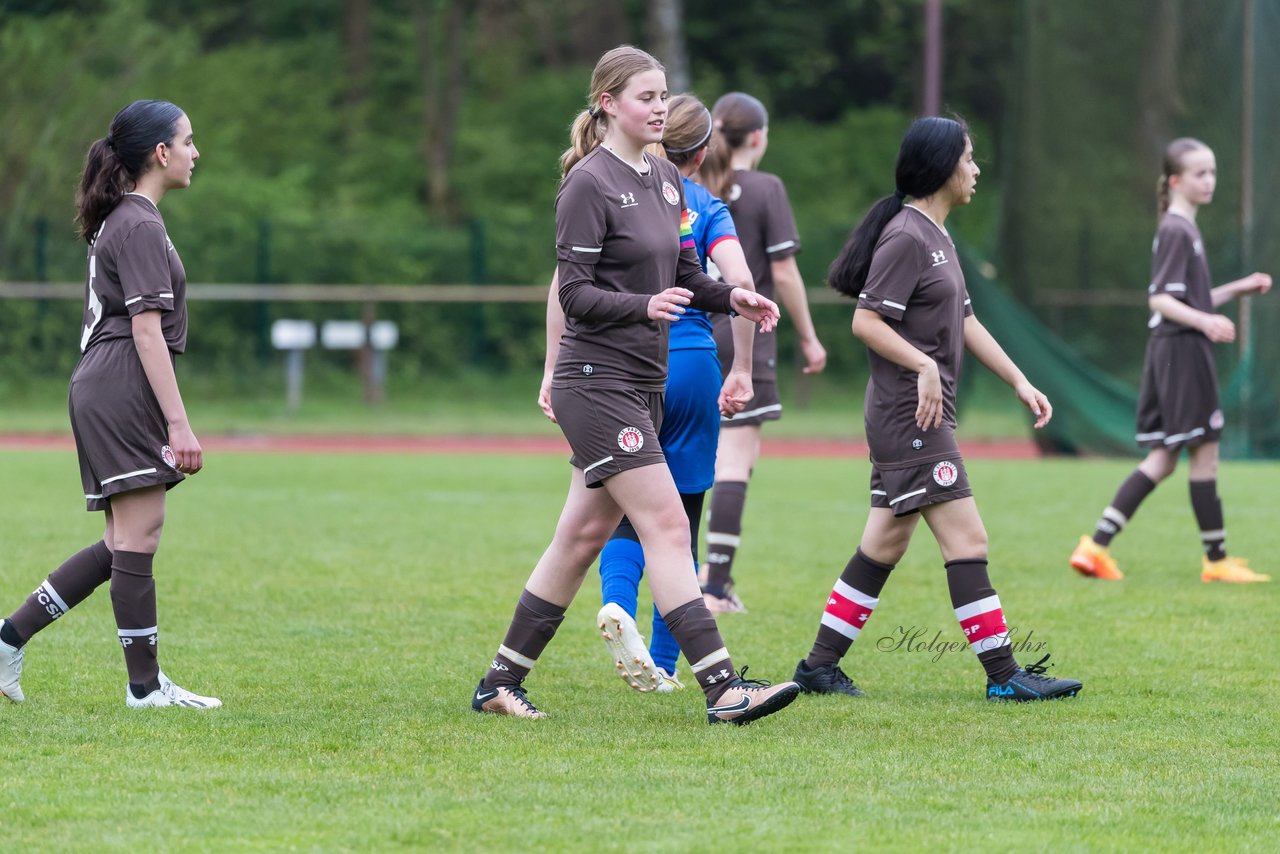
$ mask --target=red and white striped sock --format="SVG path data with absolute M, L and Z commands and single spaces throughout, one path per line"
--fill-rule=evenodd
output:
M 845 655 L 878 604 L 878 597 L 894 566 L 871 560 L 858 549 L 851 559 L 829 595 L 815 642 L 806 660 L 808 667 L 819 667 L 835 663 Z
M 992 682 L 1003 683 L 1015 673 L 1018 666 L 1013 656 L 1007 625 L 999 598 L 989 581 L 986 559 L 961 559 L 945 563 L 953 607 L 961 629 Z

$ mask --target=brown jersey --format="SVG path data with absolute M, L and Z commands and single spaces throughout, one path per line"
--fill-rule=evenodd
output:
M 167 234 L 160 212 L 151 200 L 139 193 L 128 193 L 107 216 L 89 248 L 85 314 L 80 345 L 82 353 L 101 341 L 132 337 L 132 316 L 148 310 L 162 311 L 162 330 L 169 349 L 175 353 L 185 352 L 187 332 L 186 281 L 183 264 Z
M 1152 279 L 1148 289 L 1150 295 L 1167 294 L 1197 310 L 1210 313 L 1214 311 L 1211 292 L 1212 287 L 1207 259 L 1199 231 L 1195 223 L 1182 215 L 1169 211 L 1162 218 L 1153 245 Z M 1167 336 L 1188 333 L 1202 334 L 1196 329 L 1166 320 L 1158 313 L 1153 313 L 1148 325 L 1153 336 Z
M 865 287 L 858 299 L 858 308 L 875 310 L 904 339 L 936 362 L 942 387 L 943 405 L 942 427 L 921 431 L 915 423 L 918 404 L 918 375 L 869 350 L 871 373 L 865 399 L 865 423 L 872 458 L 878 466 L 917 465 L 955 454 L 956 387 L 963 360 L 965 318 L 973 313 L 956 250 L 948 234 L 920 210 L 907 205 L 885 226 L 875 247 Z
M 726 198 L 757 292 L 776 302 L 771 263 L 796 255 L 800 248 L 798 232 L 784 185 L 776 175 L 750 170 L 735 170 L 733 183 Z M 753 378 L 771 381 L 775 378 L 777 342 L 776 331 L 764 333 L 757 330 L 753 347 Z M 732 363 L 732 332 L 727 318 L 720 317 L 713 319 L 715 339 L 721 355 L 722 373 L 726 375 Z
M 564 178 L 556 202 L 556 239 L 560 302 L 567 318 L 552 383 L 560 388 L 587 383 L 621 383 L 641 391 L 664 391 L 667 371 L 668 322 L 648 319 L 650 297 L 676 285 L 693 291 L 692 306 L 707 311 L 729 313 L 732 288 L 709 277 L 702 271 L 688 222 L 680 173 L 672 163 L 644 154 L 649 170 L 643 175 L 604 147 L 598 147 L 575 165 Z

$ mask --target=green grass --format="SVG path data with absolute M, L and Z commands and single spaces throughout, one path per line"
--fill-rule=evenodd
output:
M 1118 585 L 1086 582 L 1066 570 L 1066 557 L 1129 467 L 1120 461 L 974 462 L 969 469 L 992 540 L 992 575 L 1012 626 L 1052 650 L 1055 672 L 1085 681 L 1078 699 L 1008 707 L 983 701 L 981 670 L 969 652 L 878 651 L 876 640 L 913 627 L 959 640 L 936 547 L 923 527 L 844 666 L 868 692 L 866 699 L 802 698 L 785 712 L 746 728 L 707 727 L 697 689 L 659 697 L 634 694 L 615 677 L 592 623 L 599 596 L 593 574 L 529 682 L 531 697 L 553 717 L 540 722 L 480 717 L 468 711 L 469 696 L 502 637 L 520 587 L 549 537 L 568 481 L 560 456 L 277 456 L 245 453 L 214 456 L 205 472 L 174 491 L 158 562 L 162 662 L 178 683 L 219 694 L 227 705 L 217 712 L 129 712 L 123 704 L 124 673 L 104 590 L 28 646 L 25 705 L 0 705 L 1 833 L 11 850 L 232 849 L 550 851 L 1133 849 L 1272 850 L 1280 828 L 1276 805 L 1279 686 L 1275 677 L 1280 586 L 1206 586 L 1198 581 L 1198 541 L 1181 474 L 1149 500 L 1114 550 L 1129 577 Z M 764 459 L 752 484 L 737 575 L 749 612 L 720 620 L 736 662 L 762 677 L 785 678 L 808 648 L 825 595 L 856 542 L 866 511 L 866 462 Z M 18 603 L 64 556 L 98 536 L 99 516 L 82 512 L 73 454 L 0 452 L 5 555 L 0 562 L 0 615 Z M 1280 533 L 1274 525 L 1275 464 L 1227 464 L 1221 476 L 1232 547 L 1274 573 Z
M 366 406 L 355 378 L 327 376 L 321 388 L 305 388 L 301 407 L 295 413 L 285 411 L 283 392 L 273 387 L 235 396 L 198 378 L 182 380 L 184 398 L 197 435 L 332 433 L 434 435 L 560 435 L 557 427 L 545 419 L 536 404 L 541 372 L 498 375 L 479 373 L 433 377 L 414 383 L 392 383 L 381 406 Z M 781 387 L 786 417 L 765 427 L 766 438 L 846 438 L 863 436 L 862 401 L 866 377 L 849 378 L 834 375 L 786 377 Z M 69 432 L 65 380 L 36 380 L 19 387 L 0 387 L 0 432 Z M 1030 433 L 1029 420 L 1010 393 L 991 375 L 980 371 L 960 416 L 960 434 L 966 439 L 1026 438 Z

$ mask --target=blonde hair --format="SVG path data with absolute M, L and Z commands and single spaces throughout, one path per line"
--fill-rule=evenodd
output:
M 601 98 L 605 93 L 620 94 L 633 76 L 651 70 L 666 71 L 663 65 L 655 58 L 644 51 L 629 45 L 622 45 L 602 54 L 593 71 L 586 108 L 576 116 L 570 131 L 570 146 L 560 157 L 562 177 L 580 160 L 601 144 L 607 126 L 607 117 L 600 107 Z
M 1185 137 L 1176 139 L 1169 143 L 1165 150 L 1163 160 L 1162 173 L 1157 183 L 1157 196 L 1158 214 L 1162 216 L 1168 210 L 1170 203 L 1169 179 L 1182 173 L 1185 167 L 1183 161 L 1185 156 L 1195 150 L 1211 150 L 1206 144 L 1194 138 Z
M 645 147 L 649 152 L 668 160 L 678 167 L 683 167 L 693 160 L 702 149 L 711 144 L 713 125 L 710 111 L 694 94 L 680 94 L 669 100 L 662 143 Z
M 731 92 L 717 100 L 712 111 L 715 144 L 699 171 L 699 182 L 722 199 L 728 198 L 733 182 L 733 172 L 731 162 L 733 151 L 743 146 L 751 133 L 765 127 L 768 122 L 767 111 L 761 102 L 751 95 L 740 92 Z

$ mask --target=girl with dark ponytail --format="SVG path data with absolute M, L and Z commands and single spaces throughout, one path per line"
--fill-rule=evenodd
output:
M 876 202 L 852 234 L 830 271 L 831 286 L 858 301 L 852 325 L 854 335 L 867 345 L 871 368 L 864 407 L 867 440 L 871 451 L 870 511 L 859 545 L 828 597 L 815 642 L 792 678 L 806 691 L 857 696 L 863 693 L 838 666 L 876 606 L 892 568 L 904 555 L 919 519 L 923 516 L 942 552 L 952 604 L 964 635 L 986 671 L 988 699 L 1024 701 L 1076 695 L 1080 681 L 1045 677 L 1044 659 L 1022 669 L 1015 660 L 1001 604 L 987 574 L 987 535 L 973 498 L 955 438 L 955 393 L 965 347 L 1014 390 L 1020 402 L 1034 414 L 1037 429 L 1049 422 L 1052 410 L 1046 397 L 1031 385 L 973 314 L 955 247 L 944 225 L 951 209 L 970 203 L 979 173 L 966 125 L 948 118 L 921 118 L 909 127 L 898 153 L 895 193 Z
M 69 406 L 87 509 L 105 512 L 104 537 L 66 560 L 0 626 L 0 693 L 17 703 L 25 698 L 19 682 L 26 642 L 110 580 L 110 596 L 128 674 L 125 702 L 129 708 L 181 707 L 212 708 L 222 705 L 217 698 L 200 696 L 175 685 L 160 669 L 153 561 L 164 522 L 166 491 L 203 466 L 202 450 L 190 427 L 174 373 L 176 355 L 185 351 L 187 331 L 186 278 L 182 263 L 166 232 L 158 206 L 167 191 L 188 186 L 198 157 L 189 119 L 177 106 L 164 101 L 135 101 L 115 115 L 107 135 L 91 145 L 76 198 L 78 230 L 89 245 L 84 324 L 79 342 L 82 355 L 70 381 Z
M 1202 582 L 1253 583 L 1270 581 L 1270 575 L 1252 570 L 1245 559 L 1227 554 L 1223 511 L 1217 488 L 1219 442 L 1225 422 L 1220 406 L 1213 344 L 1234 341 L 1235 327 L 1230 318 L 1216 312 L 1217 307 L 1238 296 L 1269 291 L 1272 278 L 1261 271 L 1214 288 L 1196 218 L 1199 207 L 1212 201 L 1217 175 L 1215 155 L 1207 145 L 1193 138 L 1177 138 L 1167 145 L 1157 186 L 1158 230 L 1152 248 L 1152 279 L 1149 285 L 1150 331 L 1139 398 L 1136 441 L 1148 454 L 1120 486 L 1111 503 L 1103 510 L 1092 535 L 1083 535 L 1068 562 L 1082 576 L 1110 581 L 1124 578 L 1108 548 L 1151 492 L 1174 472 L 1183 447 L 1188 450 L 1190 499 L 1203 542 Z

